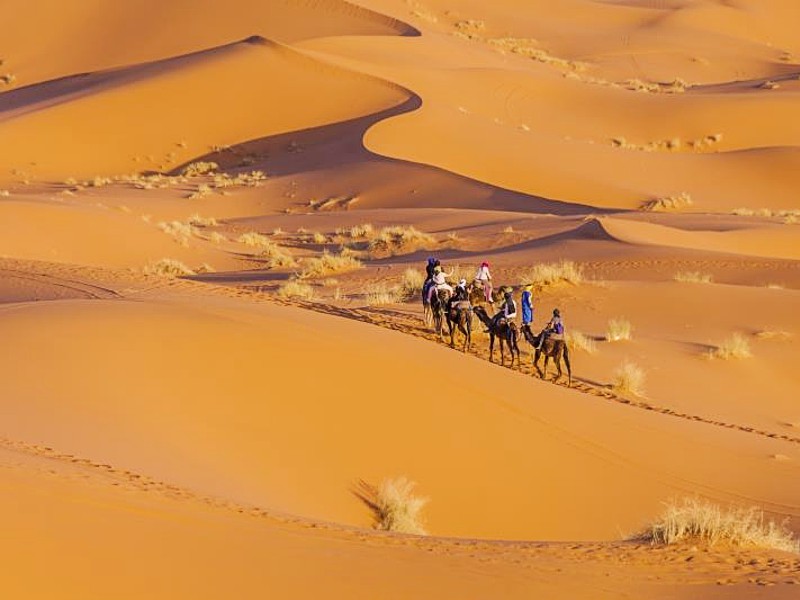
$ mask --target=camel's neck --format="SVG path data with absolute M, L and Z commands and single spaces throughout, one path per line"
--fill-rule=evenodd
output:
M 490 324 L 491 320 L 485 310 L 479 307 L 474 309 L 474 312 L 485 326 Z

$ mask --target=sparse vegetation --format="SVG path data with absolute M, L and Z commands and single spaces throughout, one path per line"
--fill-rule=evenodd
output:
M 672 544 L 684 542 L 705 542 L 711 544 L 721 542 L 736 545 L 772 549 L 795 553 L 800 552 L 800 545 L 785 525 L 766 520 L 763 511 L 755 507 L 746 508 L 734 507 L 724 509 L 707 501 L 696 498 L 685 498 L 680 501 L 673 501 L 667 504 L 664 512 L 642 537 L 658 544 Z
M 368 306 L 382 305 L 399 303 L 403 301 L 403 297 L 402 288 L 398 286 L 389 287 L 384 283 L 374 283 L 367 285 L 365 289 L 366 293 L 365 301 Z
M 355 494 L 371 509 L 375 521 L 374 527 L 379 530 L 422 535 L 427 534 L 423 524 L 421 511 L 428 502 L 427 498 L 419 497 L 414 494 L 416 484 L 404 477 L 400 477 L 393 479 L 385 479 L 376 487 L 361 481 Z
M 148 265 L 144 268 L 144 273 L 148 275 L 153 275 L 172 278 L 190 275 L 195 275 L 194 271 L 178 260 L 165 258 Z
M 556 263 L 543 263 L 536 265 L 531 269 L 522 275 L 522 281 L 529 283 L 538 289 L 563 284 L 578 285 L 584 281 L 583 270 L 581 266 L 571 261 L 564 260 Z
M 228 240 L 222 233 L 216 232 L 211 232 L 208 236 L 208 240 L 215 244 L 218 244 Z
M 674 280 L 683 283 L 700 283 L 707 284 L 712 283 L 713 279 L 712 275 L 699 272 L 684 271 L 686 272 L 679 272 L 674 275 Z
M 784 341 L 789 340 L 793 335 L 789 332 L 781 330 L 763 330 L 755 333 L 755 337 L 759 339 L 768 340 L 777 340 Z
M 404 272 L 400 285 L 404 299 L 408 300 L 420 294 L 425 280 L 425 273 L 416 269 L 408 268 Z
M 615 370 L 612 385 L 613 392 L 622 395 L 644 396 L 645 372 L 640 367 L 629 361 L 625 361 Z
M 195 227 L 188 223 L 183 223 L 179 221 L 173 221 L 169 222 L 162 222 L 158 223 L 158 227 L 165 233 L 172 236 L 183 246 L 187 246 L 190 238 L 198 233 Z
M 675 195 L 656 198 L 646 202 L 641 207 L 642 210 L 650 212 L 663 212 L 679 210 L 692 205 L 693 201 L 690 195 L 685 192 Z
M 270 242 L 267 245 L 261 246 L 260 256 L 268 259 L 268 264 L 269 268 L 289 268 L 297 266 L 297 262 L 293 255 L 277 244 Z
M 190 225 L 202 227 L 218 226 L 218 222 L 215 218 L 207 217 L 203 217 L 197 214 L 195 214 L 189 217 L 188 222 Z
M 279 287 L 277 293 L 279 297 L 286 298 L 298 298 L 306 300 L 312 300 L 315 295 L 313 287 L 306 283 L 294 279 L 290 279 Z
M 0 81 L 4 84 L 9 86 L 15 83 L 16 81 L 16 77 L 14 74 L 10 73 L 5 73 L 7 74 L 0 75 Z
M 188 164 L 181 172 L 184 177 L 193 177 L 213 174 L 219 167 L 217 163 L 208 161 L 199 161 Z
M 739 216 L 756 216 L 768 218 L 778 218 L 782 219 L 784 224 L 794 224 L 800 221 L 800 209 L 795 209 L 775 210 L 764 208 L 760 209 L 740 208 L 732 210 L 732 214 Z
M 422 232 L 411 226 L 392 226 L 381 229 L 370 238 L 368 250 L 372 256 L 389 256 L 402 253 L 406 253 L 423 248 L 430 248 L 436 244 L 436 240 L 429 234 Z
M 739 359 L 748 358 L 752 356 L 749 343 L 745 337 L 739 333 L 735 333 L 731 337 L 726 339 L 716 348 L 711 353 L 712 357 L 726 360 L 729 359 Z
M 196 190 L 190 193 L 187 197 L 189 199 L 198 199 L 206 197 L 214 193 L 212 189 L 208 184 L 200 184 Z
M 325 250 L 321 256 L 307 259 L 304 263 L 304 267 L 300 275 L 300 279 L 321 277 L 354 270 L 362 268 L 363 264 L 356 257 L 349 253 L 343 252 L 339 254 L 332 254 Z
M 568 330 L 565 335 L 565 339 L 569 349 L 573 351 L 580 350 L 584 351 L 590 354 L 594 354 L 597 350 L 596 342 L 579 331 L 573 330 Z
M 238 242 L 251 247 L 266 247 L 274 243 L 270 239 L 263 235 L 256 232 L 247 232 L 240 235 L 236 240 Z
M 623 341 L 632 339 L 632 326 L 630 322 L 623 318 L 615 318 L 610 320 L 609 320 L 605 339 L 609 342 Z
M 363 238 L 369 238 L 374 233 L 374 229 L 372 225 L 368 223 L 363 223 L 365 224 L 356 225 L 352 227 L 347 231 L 351 237 L 356 239 Z

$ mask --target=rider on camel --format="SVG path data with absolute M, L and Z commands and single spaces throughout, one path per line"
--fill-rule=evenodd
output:
M 486 302 L 493 305 L 492 292 L 492 284 L 491 282 L 492 278 L 489 269 L 489 264 L 487 261 L 483 261 L 480 266 L 473 280 L 478 283 L 483 289 Z
M 443 272 L 441 265 L 436 265 L 433 270 L 434 274 L 433 273 L 432 284 L 428 292 L 427 302 L 430 303 L 432 298 L 432 294 L 441 290 L 446 290 L 452 294 L 453 288 L 447 282 L 447 278 L 452 277 L 453 273 L 447 273 Z
M 509 287 L 504 287 L 504 300 L 497 313 L 492 318 L 492 328 L 495 328 L 499 323 L 501 319 L 505 319 L 507 322 L 516 318 L 517 310 L 516 303 L 513 298 L 513 290 Z
M 547 339 L 564 340 L 564 325 L 561 317 L 560 310 L 557 308 L 553 310 L 553 315 L 551 319 L 540 333 L 540 339 L 538 349 L 542 348 L 544 343 Z

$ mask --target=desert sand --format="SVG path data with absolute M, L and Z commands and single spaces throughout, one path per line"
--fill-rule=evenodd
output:
M 800 197 L 800 9 L 794 0 L 559 0 L 282 0 L 74 2 L 6 0 L 0 49 L 0 514 L 4 515 L 0 586 L 13 598 L 317 598 L 790 599 L 800 594 L 800 554 L 767 548 L 696 541 L 661 546 L 640 537 L 670 502 L 693 497 L 725 507 L 753 507 L 800 535 Z M 467 280 L 486 259 L 496 285 L 512 285 L 516 299 L 537 265 L 573 262 L 581 278 L 534 285 L 535 331 L 560 308 L 570 337 L 572 380 L 536 371 L 529 343 L 520 339 L 521 364 L 489 362 L 489 338 L 476 318 L 467 352 L 426 325 L 414 278 L 430 255 Z M 400 476 L 417 483 L 427 536 L 380 530 L 358 490 Z M 627 361 L 643 372 L 642 390 L 615 389 L 615 370 Z M 612 319 L 630 326 L 628 339 L 613 340 Z

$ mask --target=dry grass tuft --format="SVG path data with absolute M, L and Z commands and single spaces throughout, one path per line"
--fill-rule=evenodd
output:
M 684 271 L 686 272 L 679 272 L 674 275 L 674 280 L 683 283 L 700 283 L 707 284 L 712 283 L 713 279 L 712 275 L 699 272 Z
M 364 238 L 368 238 L 372 236 L 374 232 L 374 228 L 372 224 L 368 223 L 356 225 L 345 231 L 351 237 L 357 239 Z
M 356 495 L 372 510 L 375 521 L 374 527 L 379 530 L 420 535 L 427 535 L 423 523 L 421 513 L 429 499 L 413 495 L 416 483 L 402 476 L 394 479 L 385 479 L 376 487 L 361 481 L 356 491 Z
M 174 221 L 170 222 L 160 222 L 158 225 L 159 229 L 165 233 L 172 236 L 183 246 L 187 246 L 190 238 L 198 233 L 195 227 L 188 223 L 183 223 L 179 221 Z
M 563 261 L 555 263 L 543 263 L 536 265 L 531 269 L 522 275 L 522 281 L 530 284 L 539 289 L 563 284 L 578 285 L 584 281 L 583 271 L 581 266 L 571 261 Z
M 745 337 L 738 333 L 736 333 L 725 340 L 715 349 L 711 353 L 712 357 L 723 359 L 737 359 L 748 358 L 752 356 L 749 343 Z
M 238 242 L 251 247 L 267 247 L 274 244 L 270 239 L 263 235 L 256 232 L 247 232 L 240 235 L 236 240 Z
M 402 290 L 403 295 L 406 300 L 413 298 L 421 294 L 422 287 L 426 276 L 424 272 L 411 268 L 407 268 L 402 277 L 400 285 Z
M 411 226 L 392 226 L 381 229 L 370 238 L 368 250 L 372 256 L 389 256 L 402 253 L 412 252 L 419 249 L 432 247 L 436 245 L 436 240 L 429 234 L 422 232 Z
M 615 393 L 622 395 L 644 396 L 644 391 L 645 373 L 642 368 L 626 360 L 615 370 L 612 384 L 612 388 Z
M 222 234 L 218 232 L 211 232 L 208 236 L 208 240 L 215 244 L 218 244 L 227 241 L 227 238 Z
M 755 337 L 759 339 L 768 340 L 774 340 L 785 341 L 791 339 L 792 335 L 791 333 L 786 331 L 780 330 L 763 330 L 755 333 Z
M 608 321 L 607 331 L 605 337 L 606 341 L 612 342 L 628 340 L 632 339 L 632 332 L 633 328 L 630 322 L 623 318 L 615 318 Z
M 366 293 L 365 301 L 368 306 L 374 306 L 401 303 L 404 299 L 404 295 L 401 287 L 397 286 L 390 287 L 383 283 L 376 283 L 372 284 L 368 284 L 365 289 Z
M 213 174 L 218 168 L 218 164 L 214 162 L 199 161 L 188 164 L 182 171 L 182 175 L 185 177 L 192 177 Z
M 363 268 L 363 263 L 351 254 L 343 252 L 337 255 L 324 251 L 321 256 L 306 259 L 303 270 L 300 274 L 300 278 L 313 278 L 326 276 L 334 274 L 346 272 Z
M 306 300 L 312 300 L 315 295 L 314 288 L 310 285 L 293 279 L 286 282 L 280 286 L 277 292 L 277 295 L 282 298 L 298 298 Z
M 565 335 L 565 339 L 569 349 L 573 351 L 580 350 L 584 351 L 590 354 L 594 354 L 597 350 L 596 342 L 579 331 L 573 330 L 568 330 Z
M 748 546 L 796 553 L 800 552 L 800 544 L 791 531 L 786 528 L 785 523 L 780 524 L 766 520 L 762 511 L 755 507 L 746 508 L 734 507 L 724 509 L 707 501 L 695 498 L 685 498 L 680 501 L 673 501 L 667 504 L 663 514 L 642 537 L 658 544 L 673 544 L 682 542 L 699 541 L 714 544 L 720 542 L 743 546 Z
M 148 265 L 144 268 L 145 275 L 153 275 L 172 278 L 190 275 L 194 275 L 195 271 L 192 270 L 180 261 L 173 259 L 165 258 Z
M 206 197 L 213 194 L 213 190 L 209 185 L 205 184 L 200 184 L 197 189 L 186 196 L 189 199 L 198 199 Z
M 663 212 L 679 210 L 690 206 L 694 203 L 689 193 L 683 192 L 677 195 L 656 198 L 644 203 L 641 207 L 641 210 L 652 212 Z
M 188 218 L 188 224 L 190 225 L 202 227 L 218 226 L 219 225 L 218 221 L 214 218 L 210 217 L 203 217 L 198 214 L 194 214 Z

